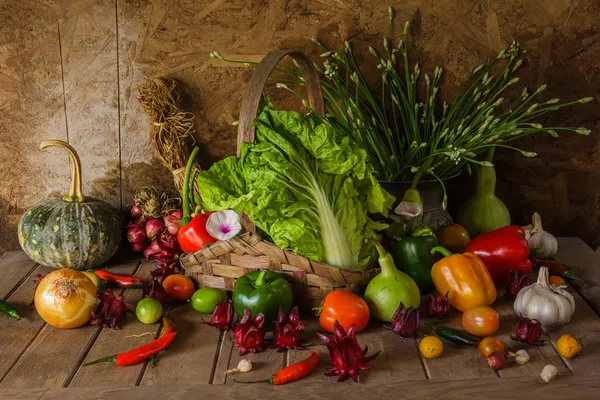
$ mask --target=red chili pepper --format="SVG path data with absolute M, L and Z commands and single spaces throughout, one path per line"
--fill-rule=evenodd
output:
M 177 234 L 178 243 L 184 253 L 196 252 L 202 249 L 205 245 L 216 242 L 216 239 L 211 236 L 206 229 L 206 224 L 208 217 L 212 213 L 198 214 L 193 217 L 191 212 L 194 207 L 194 198 L 193 194 L 194 190 L 194 181 L 191 179 L 193 167 L 199 148 L 195 147 L 192 151 L 187 161 L 182 192 L 183 201 L 182 206 L 183 215 L 180 221 L 180 228 Z
M 116 284 L 120 287 L 125 288 L 139 288 L 144 283 L 143 279 L 136 277 L 128 276 L 124 276 L 111 273 L 107 271 L 98 270 L 94 272 L 99 278 Z
M 510 271 L 520 271 L 527 275 L 532 270 L 532 264 L 529 258 L 530 249 L 529 249 L 524 230 L 520 226 L 511 225 L 489 232 L 470 241 L 465 250 L 465 252 L 473 253 L 480 257 L 486 266 L 493 280 L 497 282 L 506 282 L 510 275 Z
M 272 376 L 265 380 L 246 382 L 238 381 L 234 379 L 235 382 L 240 383 L 269 383 L 275 385 L 281 385 L 301 378 L 307 375 L 319 365 L 319 357 L 317 353 L 311 350 L 309 357 L 306 359 L 291 365 L 278 371 Z
M 116 355 L 104 357 L 87 363 L 83 364 L 84 367 L 94 364 L 105 362 L 110 362 L 118 366 L 130 366 L 141 362 L 166 349 L 175 338 L 178 332 L 172 332 L 155 340 L 130 351 Z
M 587 284 L 583 279 L 579 278 L 573 270 L 565 265 L 556 261 L 536 258 L 533 259 L 535 264 L 541 266 L 546 266 L 554 274 L 562 277 L 567 280 L 577 282 L 584 286 Z

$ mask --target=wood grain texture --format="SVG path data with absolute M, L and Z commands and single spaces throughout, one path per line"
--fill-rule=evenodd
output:
M 53 9 L 44 2 L 34 1 L 9 0 L 0 3 L 0 85 L 0 171 L 0 246 L 6 250 L 19 250 L 16 227 L 20 218 L 29 207 L 46 197 L 67 193 L 69 166 L 67 156 L 57 156 L 39 149 L 39 143 L 46 139 L 56 139 L 67 140 L 62 79 L 60 49 L 57 20 Z
M 435 381 L 399 382 L 355 384 L 351 383 L 324 385 L 314 383 L 303 385 L 301 390 L 291 384 L 279 387 L 267 385 L 248 385 L 241 391 L 239 386 L 217 385 L 186 385 L 151 387 L 108 388 L 101 390 L 94 388 L 80 388 L 52 389 L 42 392 L 34 389 L 20 390 L 7 390 L 0 392 L 5 398 L 18 399 L 61 400 L 68 397 L 114 400 L 122 399 L 133 400 L 144 400 L 148 398 L 231 398 L 239 399 L 278 398 L 307 400 L 329 398 L 341 398 L 351 400 L 359 400 L 371 398 L 396 400 L 400 397 L 413 398 L 433 398 L 456 399 L 475 398 L 498 399 L 517 398 L 526 393 L 535 393 L 535 397 L 551 400 L 560 399 L 573 399 L 575 392 L 578 399 L 596 400 L 600 394 L 600 382 L 596 379 L 587 377 L 559 377 L 550 384 L 546 384 L 539 378 L 524 377 L 504 380 L 491 378 L 472 381 Z
M 66 113 L 69 142 L 78 152 L 82 161 L 84 195 L 102 199 L 120 209 L 120 160 L 119 137 L 116 13 L 115 0 L 75 0 L 60 2 L 57 11 L 60 33 Z
M 12 251 L 4 254 L 0 259 L 0 272 L 2 275 L 2 279 L 0 279 L 0 299 L 4 299 L 10 292 L 14 290 L 19 283 L 30 273 L 35 266 L 35 262 L 29 259 L 25 253 L 21 251 Z
M 150 325 L 142 324 L 136 317 L 134 308 L 122 325 L 120 330 L 102 329 L 85 358 L 83 363 L 107 356 L 127 351 L 133 349 L 151 341 L 157 335 L 161 322 Z M 113 386 L 115 387 L 133 385 L 137 383 L 145 367 L 145 363 L 139 364 L 125 368 L 118 368 L 108 362 L 87 367 L 80 367 L 69 384 L 70 387 L 92 386 L 99 387 Z M 143 261 L 135 275 L 147 280 L 151 278 L 150 272 L 154 267 L 154 261 Z M 135 306 L 142 297 L 142 289 L 125 289 L 124 294 L 125 300 Z M 122 290 L 112 288 L 116 295 Z
M 41 387 L 45 388 L 66 386 L 79 367 L 82 360 L 96 338 L 101 328 L 90 324 L 74 329 L 58 329 L 45 324 L 39 333 L 0 383 L 0 388 L 16 388 Z M 133 273 L 139 264 L 138 260 L 111 267 L 111 272 L 128 275 Z
M 169 75 L 182 82 L 188 91 L 183 107 L 195 113 L 197 140 L 202 148 L 202 168 L 236 151 L 236 128 L 230 124 L 238 119 L 241 101 L 252 70 L 208 57 L 213 50 L 231 58 L 258 61 L 272 49 L 297 48 L 319 61 L 319 51 L 309 39 L 316 36 L 329 46 L 341 48 L 345 39 L 353 43 L 369 82 L 377 86 L 379 73 L 366 48 L 380 43 L 387 26 L 387 6 L 396 8 L 395 32 L 401 33 L 404 21 L 413 21 L 411 54 L 424 71 L 432 71 L 436 65 L 444 65 L 445 78 L 440 96 L 450 100 L 474 67 L 490 59 L 500 48 L 516 39 L 527 51 L 520 84 L 524 86 L 548 85 L 544 98 L 558 97 L 565 101 L 588 96 L 600 98 L 600 3 L 594 0 L 520 0 L 514 1 L 458 0 L 449 5 L 428 0 L 386 2 L 382 0 L 324 2 L 320 0 L 253 2 L 246 0 L 217 1 L 119 0 L 69 0 L 50 2 L 8 0 L 0 6 L 3 25 L 0 31 L 0 82 L 5 90 L 1 93 L 0 146 L 3 185 L 0 189 L 0 246 L 16 250 L 15 226 L 25 209 L 52 192 L 64 191 L 67 186 L 68 158 L 35 149 L 42 138 L 67 139 L 65 117 L 69 128 L 69 138 L 81 151 L 87 190 L 115 204 L 121 196 L 123 206 L 130 205 L 134 189 L 149 184 L 164 186 L 172 185 L 172 175 L 154 160 L 148 137 L 148 122 L 136 99 L 141 85 L 152 75 Z M 517 146 L 536 152 L 541 156 L 531 159 L 509 151 L 497 152 L 498 194 L 508 205 L 515 222 L 523 225 L 535 210 L 543 215 L 546 227 L 557 234 L 581 236 L 588 244 L 598 239 L 600 189 L 594 189 L 600 175 L 596 153 L 600 143 L 597 136 L 562 135 L 557 139 L 544 136 L 521 140 Z M 546 125 L 584 126 L 595 132 L 600 125 L 600 109 L 593 103 L 567 109 L 542 121 Z M 454 211 L 470 193 L 472 182 L 466 174 L 449 186 L 450 208 Z M 299 100 L 271 85 L 266 91 L 280 108 L 299 108 Z M 120 142 L 115 141 L 120 126 Z
M 0 358 L 2 361 L 0 364 L 0 386 L 7 379 L 3 379 L 15 363 L 39 333 L 45 323 L 37 313 L 35 307 L 29 305 L 33 300 L 34 291 L 36 286 L 32 279 L 38 274 L 44 275 L 52 271 L 52 269 L 44 266 L 38 266 L 30 277 L 24 281 L 19 287 L 8 299 L 18 310 L 22 318 L 18 321 L 11 318 L 2 318 L 0 325 Z

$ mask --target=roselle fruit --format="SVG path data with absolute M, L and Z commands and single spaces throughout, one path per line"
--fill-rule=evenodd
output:
M 298 308 L 296 305 L 290 312 L 289 316 L 286 316 L 285 312 L 280 308 L 277 321 L 273 321 L 274 345 L 270 348 L 277 348 L 279 352 L 289 349 L 300 349 L 307 346 L 304 344 L 300 343 L 301 332 L 307 327 L 308 322 L 304 321 L 300 321 Z
M 416 338 L 419 329 L 420 319 L 420 313 L 417 308 L 411 307 L 406 308 L 404 304 L 401 302 L 398 308 L 392 317 L 391 326 L 384 325 L 384 328 L 388 329 L 404 338 Z
M 162 304 L 166 304 L 170 297 L 168 295 L 159 281 L 154 279 L 149 282 L 151 283 L 146 283 L 142 285 L 143 293 L 143 298 L 148 297 L 152 298 L 158 301 Z
M 486 359 L 490 368 L 497 371 L 505 367 L 506 365 L 506 358 L 504 354 L 500 352 L 492 352 Z
M 124 301 L 123 295 L 115 296 L 112 290 L 108 289 L 106 293 L 97 293 L 100 301 L 92 315 L 90 323 L 95 325 L 99 325 L 106 328 L 120 329 L 120 324 L 126 317 L 126 311 L 132 309 L 133 305 Z
M 177 261 L 170 261 L 162 263 L 158 261 L 155 270 L 151 271 L 152 279 L 158 281 L 161 285 L 165 278 L 173 274 L 179 274 L 183 273 L 180 263 Z
M 522 289 L 527 286 L 531 286 L 531 277 L 527 274 L 525 274 L 521 271 L 512 271 L 511 269 L 509 279 L 507 283 L 506 292 L 507 296 L 512 297 L 516 297 L 520 291 Z
M 222 331 L 227 331 L 231 330 L 231 324 L 233 319 L 234 311 L 233 304 L 231 299 L 223 302 L 218 303 L 216 307 L 211 316 L 210 322 L 202 321 L 206 324 L 217 328 Z
M 544 344 L 544 341 L 539 341 L 542 331 L 541 323 L 534 319 L 525 318 L 521 316 L 518 322 L 515 335 L 511 335 L 511 339 L 532 345 L 540 346 Z
M 253 319 L 251 312 L 248 308 L 244 308 L 244 313 L 242 318 L 238 323 L 234 331 L 234 348 L 240 348 L 240 355 L 246 354 L 247 352 L 256 353 L 264 351 L 263 345 L 266 331 L 265 326 L 265 317 L 263 313 L 258 313 Z
M 440 319 L 445 319 L 449 318 L 451 314 L 451 310 L 449 302 L 448 302 L 447 293 L 445 296 L 439 296 L 429 295 L 427 301 L 427 305 L 430 316 Z
M 373 355 L 367 357 L 368 345 L 362 350 L 355 336 L 356 330 L 356 326 L 352 325 L 348 330 L 347 334 L 337 320 L 335 321 L 333 337 L 320 333 L 316 333 L 324 345 L 328 347 L 331 367 L 326 370 L 325 375 L 330 376 L 339 376 L 338 381 L 343 381 L 349 376 L 356 382 L 358 382 L 358 372 L 361 370 L 369 370 L 375 366 L 366 364 L 378 356 L 380 352 L 378 352 Z

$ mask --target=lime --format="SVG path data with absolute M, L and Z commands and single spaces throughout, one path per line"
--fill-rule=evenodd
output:
M 228 299 L 227 293 L 221 289 L 215 288 L 201 288 L 194 293 L 191 299 L 191 302 L 194 309 L 202 313 L 213 313 L 218 303 L 229 300 Z
M 99 277 L 92 271 L 82 271 L 82 273 L 88 277 L 93 282 L 97 289 L 98 288 L 100 287 L 101 281 Z
M 163 308 L 161 303 L 155 299 L 147 297 L 138 302 L 136 309 L 136 315 L 140 322 L 147 324 L 152 324 L 158 321 L 161 317 L 163 312 Z

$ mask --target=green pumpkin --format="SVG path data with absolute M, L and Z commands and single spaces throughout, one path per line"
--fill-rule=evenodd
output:
M 57 140 L 48 140 L 39 145 L 42 149 L 51 146 L 57 146 L 67 151 L 71 159 L 72 173 L 70 192 L 62 198 L 44 200 L 30 208 L 22 217 L 18 226 L 18 234 L 20 245 L 28 256 L 39 264 L 55 268 L 71 268 L 81 270 L 97 267 L 110 259 L 117 251 L 121 236 L 121 220 L 116 210 L 110 204 L 91 198 L 84 198 L 81 192 L 81 169 L 79 157 L 73 148 L 65 142 Z

